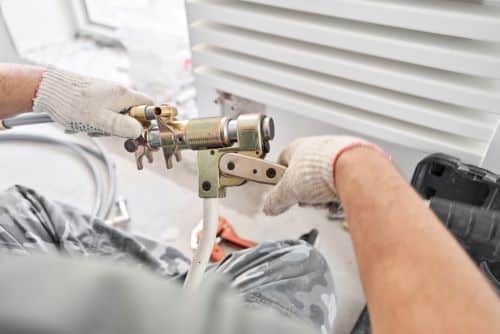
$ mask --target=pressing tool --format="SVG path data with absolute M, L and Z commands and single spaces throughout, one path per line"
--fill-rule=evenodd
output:
M 264 160 L 270 148 L 269 141 L 274 138 L 274 123 L 272 118 L 261 114 L 243 114 L 234 119 L 223 117 L 200 118 L 185 120 L 177 120 L 178 113 L 176 108 L 168 105 L 151 106 L 146 105 L 132 107 L 122 112 L 138 120 L 143 126 L 144 130 L 142 135 L 136 139 L 130 139 L 125 142 L 125 149 L 129 152 L 134 153 L 138 170 L 143 169 L 143 161 L 145 157 L 149 163 L 153 161 L 153 153 L 161 150 L 165 160 L 167 169 L 173 168 L 174 158 L 178 163 L 182 159 L 181 150 L 198 150 L 199 184 L 199 197 L 204 198 L 218 198 L 225 197 L 227 187 L 239 186 L 248 181 L 266 184 L 277 184 L 285 172 L 286 167 Z
M 258 244 L 252 241 L 241 238 L 236 232 L 233 226 L 223 217 L 219 217 L 215 243 L 210 256 L 210 260 L 213 262 L 219 262 L 225 257 L 224 251 L 221 245 L 222 243 L 226 243 L 237 248 L 241 249 L 245 249 L 254 247 Z M 193 230 L 191 236 L 191 248 L 194 250 L 198 248 L 198 246 L 202 231 L 202 225 L 201 221 Z
M 226 188 L 242 185 L 248 181 L 266 184 L 277 184 L 284 174 L 286 167 L 264 160 L 265 155 L 271 150 L 269 143 L 274 137 L 274 124 L 272 118 L 259 113 L 242 114 L 234 118 L 222 117 L 199 118 L 184 120 L 178 119 L 177 108 L 165 104 L 156 106 L 148 105 L 134 106 L 122 112 L 133 117 L 143 125 L 143 134 L 138 139 L 130 139 L 125 142 L 125 149 L 129 152 L 134 153 L 138 169 L 142 169 L 144 157 L 151 163 L 153 159 L 153 153 L 162 150 L 167 169 L 173 168 L 174 160 L 181 161 L 181 150 L 193 150 L 198 152 L 199 197 L 203 199 L 203 210 L 202 231 L 198 246 L 194 253 L 190 268 L 184 286 L 191 290 L 196 289 L 200 284 L 214 246 L 218 232 L 218 199 L 226 196 Z

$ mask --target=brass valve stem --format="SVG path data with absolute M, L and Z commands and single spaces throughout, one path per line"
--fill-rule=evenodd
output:
M 157 106 L 153 105 L 142 105 L 131 107 L 123 112 L 134 118 L 140 122 L 146 127 L 150 125 L 150 121 L 154 120 L 158 117 L 174 120 L 177 115 L 177 111 L 175 108 L 168 105 L 161 105 Z

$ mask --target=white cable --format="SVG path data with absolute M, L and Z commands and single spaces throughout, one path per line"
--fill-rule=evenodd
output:
M 100 145 L 93 141 L 97 148 L 97 150 L 78 143 L 68 141 L 43 135 L 25 134 L 4 133 L 0 135 L 0 142 L 8 142 L 12 141 L 23 142 L 33 142 L 60 145 L 69 149 L 74 152 L 87 167 L 91 173 L 95 183 L 96 189 L 96 200 L 91 217 L 98 217 L 104 220 L 107 218 L 113 206 L 116 193 L 116 175 L 113 163 L 105 149 Z M 84 152 L 94 156 L 102 161 L 106 168 L 109 180 L 109 192 L 105 196 L 103 179 L 99 172 L 99 168 L 88 158 Z
M 90 169 L 95 181 L 96 189 L 96 200 L 93 212 L 90 217 L 98 217 L 105 221 L 109 216 L 116 200 L 117 182 L 116 168 L 114 163 L 106 149 L 99 143 L 91 137 L 91 141 L 96 148 L 96 150 L 90 148 L 84 145 L 50 137 L 43 135 L 15 134 L 8 134 L 2 134 L 0 138 L 7 141 L 11 140 L 41 142 L 65 146 L 77 154 Z M 46 113 L 28 113 L 3 120 L 2 125 L 7 128 L 11 128 L 28 125 L 47 123 L 53 122 L 52 118 Z M 77 150 L 82 149 L 91 155 L 102 161 L 105 166 L 108 177 L 108 185 L 109 189 L 107 193 L 103 192 L 104 187 L 100 174 L 96 174 L 98 169 L 91 160 Z
M 108 185 L 109 189 L 107 193 L 102 192 L 103 186 L 101 181 L 95 178 L 97 194 L 96 198 L 95 213 L 92 217 L 96 216 L 104 220 L 108 218 L 116 200 L 117 183 L 116 168 L 114 163 L 105 148 L 98 142 L 92 138 L 90 140 L 97 149 L 93 150 L 84 145 L 61 140 L 46 136 L 29 137 L 29 135 L 17 134 L 7 134 L 7 136 L 3 135 L 6 140 L 9 135 L 12 141 L 16 138 L 20 138 L 18 140 L 30 141 L 30 137 L 34 142 L 43 140 L 45 138 L 49 138 L 44 141 L 52 144 L 56 144 L 68 147 L 74 151 L 73 146 L 76 145 L 83 149 L 88 153 L 93 155 L 98 159 L 102 161 L 106 168 L 106 172 L 108 176 Z M 2 121 L 3 126 L 7 128 L 12 128 L 27 125 L 49 123 L 54 122 L 48 113 L 27 113 L 19 116 L 6 119 Z M 87 165 L 94 164 L 83 156 L 82 157 Z M 78 154 L 81 152 L 75 152 Z
M 201 283 L 204 274 L 215 242 L 218 224 L 218 198 L 205 198 L 203 201 L 203 216 L 201 238 L 198 246 L 194 253 L 192 261 L 184 286 L 187 289 L 194 291 L 198 288 Z
M 106 168 L 106 172 L 108 176 L 108 188 L 107 196 L 104 200 L 101 209 L 98 213 L 98 217 L 105 220 L 110 216 L 112 209 L 116 201 L 117 186 L 117 182 L 116 166 L 110 155 L 104 147 L 104 146 L 97 141 L 91 137 L 91 142 L 93 143 L 97 150 L 94 154 L 96 157 L 102 161 Z

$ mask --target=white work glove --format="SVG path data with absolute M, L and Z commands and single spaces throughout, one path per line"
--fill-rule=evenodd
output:
M 272 216 L 280 214 L 296 204 L 312 206 L 323 206 L 332 202 L 338 201 L 335 186 L 334 174 L 336 161 L 343 152 L 357 146 L 370 146 L 382 152 L 377 146 L 358 138 L 343 136 L 322 136 L 316 137 L 301 138 L 293 142 L 280 154 L 278 163 L 288 167 L 282 179 L 265 200 L 264 213 Z
M 138 138 L 142 132 L 142 125 L 134 119 L 118 112 L 131 106 L 153 103 L 152 99 L 138 92 L 133 91 L 113 82 L 87 77 L 68 72 L 50 68 L 45 72 L 41 81 L 33 107 L 33 112 L 47 112 L 55 122 L 59 123 L 68 130 L 95 134 L 112 135 L 127 138 Z

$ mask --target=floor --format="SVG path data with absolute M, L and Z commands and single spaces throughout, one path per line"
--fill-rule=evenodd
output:
M 197 182 L 195 156 L 191 151 L 184 155 L 184 161 L 168 172 L 164 167 L 161 155 L 157 155 L 153 165 L 147 165 L 144 171 L 137 171 L 132 156 L 124 152 L 121 140 L 110 138 L 98 139 L 110 150 L 115 161 L 119 183 L 118 194 L 127 200 L 131 218 L 131 230 L 135 232 L 172 245 L 191 255 L 189 241 L 192 228 L 200 222 L 202 205 L 197 195 Z M 320 231 L 319 249 L 325 256 L 333 271 L 338 299 L 338 312 L 334 333 L 349 333 L 364 303 L 350 238 L 348 234 L 339 223 L 330 222 L 326 218 L 326 212 L 309 209 L 294 208 L 281 216 L 274 218 L 265 217 L 260 211 L 263 196 L 269 187 L 253 184 L 248 184 L 238 188 L 229 189 L 227 198 L 220 201 L 220 214 L 228 219 L 245 238 L 257 241 L 295 238 L 315 227 Z M 39 144 L 5 144 L 0 142 L 0 153 L 4 158 L 0 163 L 0 183 L 4 189 L 13 184 L 23 184 L 34 188 L 52 198 L 66 202 L 87 211 L 92 207 L 94 191 L 88 171 L 69 153 L 61 149 Z M 50 125 L 11 130 L 11 131 L 33 133 L 49 133 L 53 136 L 67 138 L 61 131 Z M 88 140 L 84 135 L 77 135 L 70 139 L 84 142 Z

